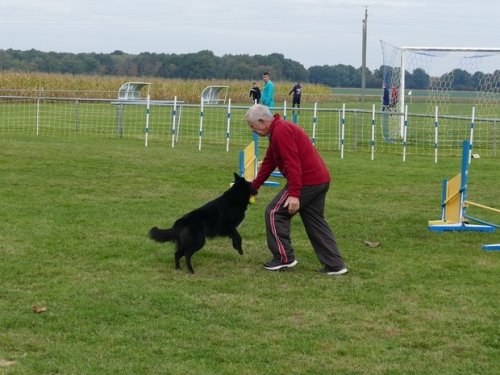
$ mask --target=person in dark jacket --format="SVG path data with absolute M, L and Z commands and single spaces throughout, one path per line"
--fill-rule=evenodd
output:
M 260 89 L 256 83 L 257 82 L 253 82 L 252 89 L 251 87 L 249 95 L 252 99 L 252 102 L 255 104 L 259 104 L 260 102 L 261 97 L 261 93 Z
M 389 108 L 390 102 L 389 89 L 385 85 L 383 88 L 382 107 L 382 111 L 388 110 Z
M 294 267 L 297 261 L 290 237 L 291 218 L 298 213 L 302 219 L 306 232 L 318 259 L 323 266 L 320 272 L 330 275 L 341 275 L 346 273 L 347 269 L 339 252 L 334 235 L 324 217 L 325 200 L 330 184 L 330 174 L 323 160 L 312 143 L 309 137 L 301 127 L 280 118 L 279 114 L 273 115 L 268 107 L 257 104 L 250 107 L 245 116 L 247 122 L 251 130 L 260 136 L 269 138 L 269 145 L 257 175 L 252 184 L 253 189 L 257 191 L 277 167 L 286 180 L 286 185 L 271 201 L 266 208 L 265 217 L 268 246 L 274 258 L 263 265 L 267 270 L 276 270 Z
M 300 84 L 300 82 L 297 82 L 297 84 L 293 86 L 293 87 L 289 93 L 288 95 L 291 95 L 293 92 L 293 96 L 292 107 L 294 107 L 297 105 L 298 108 L 300 108 L 301 101 L 302 87 Z

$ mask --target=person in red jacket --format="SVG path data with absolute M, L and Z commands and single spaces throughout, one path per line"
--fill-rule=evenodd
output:
M 269 145 L 258 173 L 251 186 L 257 191 L 277 167 L 287 181 L 286 185 L 271 201 L 266 208 L 265 217 L 268 246 L 274 258 L 263 265 L 267 270 L 276 270 L 294 267 L 297 263 L 290 236 L 290 230 L 291 218 L 298 213 L 302 219 L 306 232 L 318 259 L 323 266 L 320 272 L 330 275 L 341 275 L 348 272 L 338 249 L 334 235 L 324 217 L 325 198 L 329 189 L 330 179 L 330 174 L 323 160 L 305 132 L 301 127 L 280 118 L 279 114 L 272 115 L 268 107 L 257 104 L 250 107 L 245 116 L 250 129 L 260 136 L 269 138 Z

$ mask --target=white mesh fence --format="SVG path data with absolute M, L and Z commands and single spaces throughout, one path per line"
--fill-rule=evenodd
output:
M 473 145 L 474 151 L 484 156 L 496 156 L 499 133 L 499 118 L 476 117 L 473 124 L 471 115 L 439 115 L 436 123 L 434 114 L 408 113 L 406 142 L 387 140 L 383 133 L 384 124 L 394 118 L 401 119 L 402 113 L 396 112 L 364 110 L 346 107 L 344 120 L 342 108 L 311 108 L 303 107 L 293 116 L 291 109 L 286 110 L 287 119 L 296 121 L 310 136 L 319 150 L 334 152 L 363 152 L 370 153 L 373 147 L 374 153 L 403 153 L 404 147 L 406 155 L 435 155 L 437 146 L 439 156 L 461 156 L 462 140 L 470 138 L 472 126 L 474 130 Z M 124 104 L 115 100 L 101 99 L 0 96 L 0 136 L 12 134 L 27 134 L 40 137 L 53 136 L 128 138 L 145 141 L 146 133 L 146 120 L 148 112 L 145 103 Z M 235 152 L 253 140 L 244 116 L 249 106 L 205 105 L 202 112 L 200 105 L 156 101 L 150 104 L 148 127 L 149 148 L 159 145 L 166 147 L 191 147 L 196 150 L 206 144 L 220 145 L 222 150 L 230 149 Z M 275 112 L 285 116 L 283 108 L 276 108 Z M 265 139 L 261 139 L 260 145 L 264 148 L 267 144 Z M 435 142 L 437 128 L 437 145 Z

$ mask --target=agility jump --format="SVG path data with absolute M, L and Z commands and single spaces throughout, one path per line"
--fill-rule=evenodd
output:
M 248 181 L 252 181 L 256 178 L 258 170 L 259 161 L 258 160 L 259 149 L 258 148 L 258 138 L 257 134 L 253 133 L 253 139 L 244 149 L 240 151 L 239 160 L 239 164 L 240 176 L 244 177 Z M 265 181 L 264 184 L 266 186 L 270 186 L 275 187 L 279 186 L 279 182 L 269 181 Z M 273 172 L 270 176 L 280 177 Z
M 442 189 L 441 220 L 429 221 L 428 230 L 441 232 L 446 231 L 469 231 L 492 232 L 499 228 L 499 225 L 471 216 L 467 212 L 467 207 L 472 206 L 497 213 L 500 213 L 499 209 L 491 207 L 467 200 L 467 188 L 471 147 L 471 143 L 465 139 L 463 145 L 461 169 L 461 173 L 449 180 L 444 179 Z M 489 250 L 500 249 L 500 244 L 484 245 L 482 249 Z M 469 224 L 470 220 L 477 224 Z

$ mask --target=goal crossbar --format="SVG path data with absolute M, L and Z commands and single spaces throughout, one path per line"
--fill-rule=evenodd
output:
M 450 51 L 471 52 L 486 52 L 495 53 L 500 52 L 500 48 L 485 48 L 463 47 L 414 47 L 404 46 L 399 48 L 403 50 L 416 51 L 426 51 L 445 52 Z

